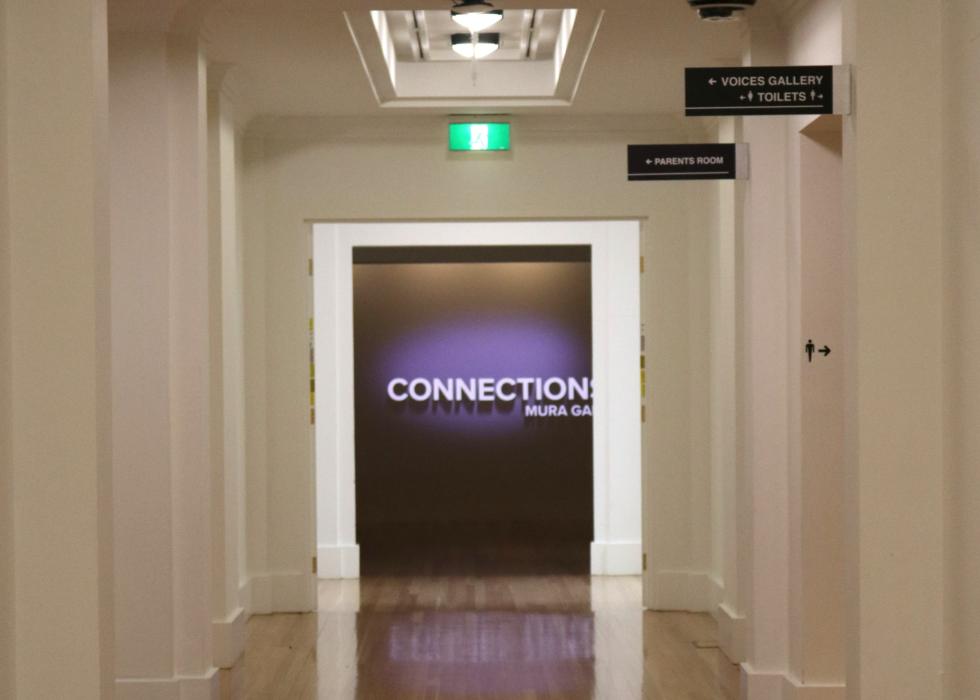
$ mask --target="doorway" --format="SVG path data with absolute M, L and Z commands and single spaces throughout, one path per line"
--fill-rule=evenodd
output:
M 479 561 L 501 560 L 512 572 L 543 564 L 592 574 L 639 574 L 642 563 L 640 537 L 639 229 L 636 221 L 318 223 L 313 226 L 317 517 L 319 574 L 324 578 L 355 578 L 381 565 L 389 573 L 427 573 L 435 561 L 480 574 Z M 512 353 L 526 359 L 499 369 L 467 365 L 466 352 L 441 356 L 433 337 L 484 347 L 498 340 L 497 358 L 526 339 L 532 349 Z M 574 466 L 589 451 L 584 470 Z M 412 283 L 423 297 L 406 294 Z M 578 364 L 560 361 L 576 355 Z

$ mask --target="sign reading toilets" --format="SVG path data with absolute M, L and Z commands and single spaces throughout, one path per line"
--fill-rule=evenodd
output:
M 850 72 L 848 66 L 754 66 L 750 67 L 695 67 L 685 69 L 686 116 L 711 116 L 740 115 L 744 116 L 846 114 L 850 114 Z
M 365 482 L 383 474 L 402 481 L 407 475 L 429 485 L 462 471 L 470 476 L 460 488 L 490 494 L 500 490 L 495 481 L 510 481 L 505 500 L 528 487 L 531 493 L 570 479 L 586 513 L 591 517 L 592 411 L 595 388 L 592 378 L 591 264 L 589 246 L 439 246 L 435 247 L 355 247 L 353 253 L 355 452 L 358 486 L 358 523 L 362 523 L 361 496 Z M 528 500 L 526 517 L 532 517 L 533 501 L 548 500 L 543 492 Z M 403 489 L 415 489 L 406 479 Z

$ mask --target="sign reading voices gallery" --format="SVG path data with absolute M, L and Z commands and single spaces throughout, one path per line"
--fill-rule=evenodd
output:
M 738 116 L 850 114 L 850 66 L 795 66 L 753 67 L 686 68 L 685 73 L 686 116 Z

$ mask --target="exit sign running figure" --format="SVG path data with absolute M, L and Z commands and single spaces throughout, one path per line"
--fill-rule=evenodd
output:
M 449 150 L 474 152 L 481 151 L 506 151 L 510 149 L 510 124 L 503 122 L 492 122 L 488 123 L 450 123 L 449 128 Z

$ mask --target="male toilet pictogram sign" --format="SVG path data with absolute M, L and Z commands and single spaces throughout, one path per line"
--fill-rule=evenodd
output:
M 817 348 L 812 339 L 809 339 L 804 347 L 804 351 L 808 358 L 808 362 L 812 364 L 814 355 L 816 353 L 823 355 L 826 359 L 832 352 L 829 346 L 825 345 L 821 348 Z

